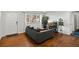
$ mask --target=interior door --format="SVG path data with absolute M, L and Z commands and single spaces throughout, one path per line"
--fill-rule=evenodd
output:
M 77 16 L 77 22 L 76 20 L 77 24 L 76 22 L 77 26 L 77 29 L 79 29 L 79 13 Z
M 74 28 L 75 30 L 79 29 L 79 14 L 75 14 L 74 17 Z
M 74 13 L 74 32 L 77 28 L 77 23 L 76 25 L 77 21 L 77 17 Z
M 15 12 L 5 12 L 5 18 L 6 22 L 5 26 L 6 28 L 5 29 L 6 35 L 13 34 L 17 33 L 17 13 Z

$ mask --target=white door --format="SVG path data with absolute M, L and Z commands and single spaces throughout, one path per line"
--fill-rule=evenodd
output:
M 17 13 L 15 12 L 5 12 L 5 22 L 6 20 L 5 29 L 6 35 L 13 34 L 17 33 Z

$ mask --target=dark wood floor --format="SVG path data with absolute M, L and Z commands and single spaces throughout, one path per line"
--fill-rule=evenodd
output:
M 25 34 L 21 34 L 14 36 L 10 37 L 6 37 L 1 40 L 0 41 L 0 47 L 79 47 L 79 38 L 74 36 L 61 34 L 57 33 L 54 33 L 54 38 L 49 39 L 45 41 L 40 44 L 36 44 L 33 40 L 26 35 Z

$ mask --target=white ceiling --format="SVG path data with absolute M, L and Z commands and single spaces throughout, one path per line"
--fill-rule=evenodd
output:
M 25 11 L 25 13 L 33 13 L 34 14 L 35 13 L 42 14 L 40 13 L 45 14 L 50 14 L 48 13 L 52 14 L 50 13 L 56 13 L 61 12 L 59 13 L 66 12 L 68 11 Z

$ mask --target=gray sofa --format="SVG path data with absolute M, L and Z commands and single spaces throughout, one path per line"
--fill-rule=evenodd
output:
M 27 26 L 25 31 L 29 36 L 30 37 L 35 41 L 37 42 L 35 43 L 40 43 L 44 41 L 53 37 L 53 36 L 52 32 L 51 34 L 52 30 L 48 30 L 43 32 L 40 32 L 32 28 L 28 27 Z

